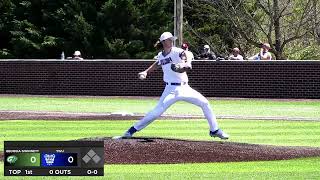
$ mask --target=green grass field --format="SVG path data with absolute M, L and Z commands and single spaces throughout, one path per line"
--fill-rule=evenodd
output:
M 88 137 L 106 136 L 111 137 L 116 135 L 120 135 L 135 122 L 133 121 L 36 121 L 32 120 L 25 121 L 19 120 L 15 121 L 12 120 L 8 121 L 0 121 L 1 141 L 10 140 L 70 140 Z M 219 120 L 220 127 L 231 135 L 229 141 L 260 144 L 280 145 L 301 146 L 311 146 L 320 147 L 320 122 L 301 122 L 279 121 L 265 121 L 225 120 Z M 199 140 L 213 140 L 208 134 L 208 126 L 206 120 L 157 120 L 142 131 L 137 133 L 136 136 L 147 136 Z M 3 143 L 1 143 L 0 148 L 3 149 Z
M 105 165 L 105 177 L 45 177 L 6 177 L 6 179 L 218 179 L 320 179 L 320 157 L 279 161 L 272 161 L 225 163 L 209 163 L 153 165 Z M 33 121 L 9 120 L 11 121 L 0 121 L 0 149 L 3 149 L 3 141 L 10 140 L 69 140 L 87 137 L 106 136 L 121 135 L 124 131 L 136 121 Z M 305 146 L 320 147 L 320 122 L 292 121 L 219 120 L 219 125 L 232 136 L 229 141 L 236 142 L 290 146 Z M 100 112 L 123 111 L 146 112 L 145 109 L 151 109 L 157 100 L 150 100 L 87 98 L 41 98 L 29 97 L 24 98 L 0 97 L 0 110 L 30 110 L 53 111 L 84 112 Z M 215 109 L 216 114 L 235 115 L 242 113 L 241 115 L 268 116 L 310 117 L 318 118 L 320 101 L 293 102 L 253 100 L 214 100 L 210 102 Z M 137 136 L 146 136 L 212 141 L 208 134 L 208 126 L 205 119 L 197 120 L 157 120 L 145 129 L 137 134 Z M 168 113 L 183 113 L 182 109 L 198 114 L 202 113 L 193 106 L 185 103 L 180 103 L 171 108 Z M 3 175 L 3 161 L 0 170 L 0 180 Z M 277 107 L 283 109 L 277 111 Z M 241 111 L 249 111 L 250 113 Z
M 0 97 L 0 110 L 22 110 L 45 111 L 85 112 L 111 112 L 124 111 L 136 113 L 145 113 L 153 108 L 157 104 L 157 99 L 141 99 L 109 98 L 95 98 L 91 97 L 83 98 L 59 98 L 37 97 Z M 217 115 L 251 116 L 278 116 L 289 117 L 320 118 L 320 100 L 304 101 L 296 101 L 290 102 L 286 101 L 266 100 L 250 99 L 252 100 L 240 99 L 233 100 L 223 99 L 217 100 L 210 100 L 210 103 Z M 193 105 L 182 102 L 178 102 L 168 109 L 167 114 L 192 114 L 201 115 L 202 113 L 201 109 Z

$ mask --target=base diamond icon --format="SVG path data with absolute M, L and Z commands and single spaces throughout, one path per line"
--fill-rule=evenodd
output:
M 87 155 L 86 155 L 81 159 L 86 163 L 87 163 L 92 159 Z
M 91 161 L 92 159 L 96 164 L 102 159 L 95 153 L 97 152 L 94 152 L 91 148 L 90 151 L 81 159 L 86 163 L 87 163 Z

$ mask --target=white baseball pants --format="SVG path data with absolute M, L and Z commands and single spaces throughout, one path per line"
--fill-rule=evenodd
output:
M 134 128 L 139 131 L 146 127 L 148 125 L 160 116 L 173 104 L 178 101 L 185 101 L 193 104 L 197 106 L 201 107 L 202 110 L 206 119 L 207 119 L 210 129 L 210 131 L 215 131 L 219 128 L 218 127 L 215 115 L 207 99 L 201 94 L 195 90 L 191 88 L 187 83 L 186 85 L 182 85 L 178 86 L 174 85 L 166 85 L 166 86 L 159 101 L 157 105 L 154 109 L 147 113 L 147 115 L 139 121 L 134 124 Z

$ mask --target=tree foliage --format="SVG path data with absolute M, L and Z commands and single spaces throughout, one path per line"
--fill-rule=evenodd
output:
M 285 52 L 285 47 L 294 42 L 295 41 L 312 38 L 315 31 L 318 27 L 319 23 L 320 10 L 319 8 L 320 2 L 316 0 L 243 0 L 207 0 L 212 3 L 214 7 L 224 14 L 227 20 L 232 23 L 233 28 L 245 42 L 258 47 L 264 42 L 271 44 L 272 51 L 277 59 L 285 59 L 289 56 Z
M 60 0 L 0 0 L 0 58 L 59 58 L 63 50 L 68 57 L 76 50 L 80 50 L 85 58 L 89 59 L 94 58 L 152 58 L 157 51 L 153 46 L 162 32 L 167 31 L 173 32 L 173 1 L 168 0 Z M 320 42 L 319 13 L 319 0 L 184 0 L 184 40 L 191 44 L 191 49 L 195 54 L 199 53 L 204 44 L 210 45 L 213 51 L 218 54 L 227 55 L 233 47 L 239 47 L 245 57 L 256 51 L 260 43 L 269 42 L 277 59 L 305 59 L 309 58 L 320 59 L 318 51 Z
M 74 50 L 80 50 L 86 58 L 152 58 L 155 52 L 153 45 L 158 38 L 162 31 L 172 31 L 173 27 L 172 17 L 173 5 L 172 1 L 160 0 L 88 0 L 84 1 L 78 0 L 27 0 L 23 1 L 13 0 L 2 0 L 0 3 L 0 9 L 2 13 L 0 15 L 0 36 L 1 40 L 0 51 L 0 58 L 58 58 L 63 50 L 68 55 L 72 54 Z
M 190 0 L 184 2 L 184 29 L 185 41 L 189 42 L 191 48 L 196 54 L 200 52 L 205 44 L 208 44 L 215 53 L 218 54 L 227 55 L 230 50 L 234 44 L 233 33 L 230 22 L 226 21 L 223 14 L 217 10 L 214 6 L 207 2 L 199 0 Z

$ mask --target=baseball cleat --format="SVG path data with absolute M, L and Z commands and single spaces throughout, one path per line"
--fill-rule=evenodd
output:
M 132 134 L 131 133 L 127 131 L 128 132 L 124 132 L 126 133 L 121 137 L 124 138 L 131 138 L 132 136 Z
M 132 137 L 132 134 L 131 133 L 127 131 L 124 135 L 120 136 L 115 136 L 111 138 L 114 139 L 116 140 L 119 139 L 128 139 Z
M 122 136 L 115 136 L 111 138 L 114 140 L 123 139 Z
M 211 137 L 219 137 L 221 139 L 228 139 L 229 137 L 229 135 L 225 133 L 220 129 L 217 130 L 213 132 L 214 131 L 210 131 L 210 133 L 209 133 Z

